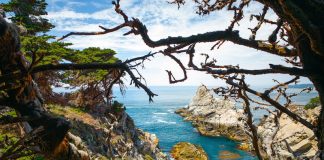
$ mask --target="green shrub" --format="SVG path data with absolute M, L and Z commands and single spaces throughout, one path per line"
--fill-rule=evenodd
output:
M 125 110 L 125 108 L 123 104 L 118 102 L 119 101 L 114 101 L 112 105 L 113 112 L 117 113 L 121 112 Z
M 310 99 L 310 100 L 304 107 L 304 109 L 307 109 L 305 110 L 310 109 L 314 109 L 314 108 L 319 106 L 321 104 L 320 101 L 319 97 L 317 97 Z

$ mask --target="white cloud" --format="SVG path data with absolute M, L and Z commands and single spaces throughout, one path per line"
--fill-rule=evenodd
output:
M 169 36 L 184 36 L 218 30 L 223 30 L 227 28 L 233 16 L 233 12 L 222 11 L 213 13 L 207 16 L 200 16 L 195 13 L 195 6 L 189 3 L 183 6 L 178 10 L 176 5 L 170 5 L 164 0 L 144 0 L 140 1 L 128 0 L 123 0 L 121 5 L 126 14 L 130 17 L 135 17 L 140 19 L 148 28 L 150 36 L 154 41 Z M 97 26 L 102 25 L 109 28 L 121 23 L 123 21 L 122 17 L 116 14 L 112 6 L 100 10 L 92 13 L 84 13 L 81 11 L 75 10 L 71 7 L 65 7 L 62 9 L 50 10 L 48 17 L 56 26 L 54 32 L 64 34 L 71 31 L 81 31 L 85 32 L 94 31 L 101 31 Z M 268 68 L 269 63 L 280 64 L 284 62 L 280 58 L 252 49 L 226 42 L 219 50 L 209 51 L 213 43 L 199 44 L 196 49 L 197 53 L 207 53 L 217 58 L 219 64 L 230 64 L 234 65 L 238 64 L 242 67 L 251 69 L 262 68 Z M 125 37 L 121 35 L 129 30 L 123 30 L 105 35 L 95 36 L 74 36 L 65 40 L 74 43 L 73 48 L 99 47 L 104 48 L 111 48 L 115 50 L 119 53 L 121 60 L 138 55 L 143 55 L 154 49 L 147 47 L 139 36 L 132 35 Z M 168 85 L 168 79 L 165 70 L 168 69 L 173 71 L 176 77 L 182 78 L 181 70 L 178 65 L 166 57 L 159 56 L 146 63 L 146 68 L 142 72 L 149 85 Z M 185 82 L 177 85 L 198 85 L 202 83 L 213 85 L 220 85 L 224 83 L 216 81 L 209 75 L 199 72 L 189 71 L 188 75 L 189 79 Z M 246 39 L 250 36 L 250 31 L 246 28 L 254 28 L 256 21 L 249 22 L 249 14 L 253 13 L 257 14 L 262 11 L 262 6 L 250 7 L 245 10 L 246 15 L 240 23 L 240 26 L 234 28 L 240 28 L 240 35 Z M 271 83 L 271 79 L 275 77 L 283 80 L 289 77 L 280 75 L 276 76 L 270 76 L 257 76 L 257 78 L 248 78 L 251 83 L 258 85 L 262 85 Z M 267 39 L 267 37 L 273 30 L 275 26 L 265 25 L 259 32 L 257 38 Z M 276 16 L 272 13 L 266 18 L 276 21 Z M 198 62 L 203 60 L 202 56 L 196 56 Z M 181 56 L 181 60 L 186 60 L 186 57 Z M 60 0 L 51 0 L 55 2 Z

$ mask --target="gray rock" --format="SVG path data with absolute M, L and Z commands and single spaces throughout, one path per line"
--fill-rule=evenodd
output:
M 315 156 L 317 149 L 317 141 L 313 132 L 313 131 L 301 124 L 296 122 L 290 118 L 286 114 L 282 114 L 279 120 L 279 127 L 273 122 L 275 117 L 271 115 L 263 119 L 258 127 L 258 131 L 260 139 L 262 142 L 262 146 L 268 155 L 271 155 L 271 158 L 274 159 L 301 158 L 299 159 L 307 158 L 311 158 Z M 314 109 L 304 110 L 302 106 L 290 106 L 289 109 L 310 121 L 314 121 L 320 112 L 319 113 L 320 107 Z
M 187 107 L 178 109 L 176 113 L 184 117 L 184 120 L 191 121 L 201 135 L 214 136 L 225 136 L 229 138 L 234 140 L 245 141 L 249 141 L 249 137 L 247 135 L 244 130 L 244 126 L 243 121 L 241 121 L 242 117 L 246 117 L 243 114 L 243 110 L 236 108 L 234 103 L 228 100 L 224 100 L 216 98 L 214 98 L 213 93 L 209 90 L 208 90 L 206 86 L 202 85 L 197 90 L 195 95 Z

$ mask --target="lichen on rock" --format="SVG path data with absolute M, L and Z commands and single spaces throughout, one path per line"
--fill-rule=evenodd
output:
M 173 147 L 170 153 L 171 153 L 171 156 L 176 160 L 208 160 L 208 157 L 206 153 L 201 146 L 195 145 L 188 142 L 180 142 L 173 146 Z

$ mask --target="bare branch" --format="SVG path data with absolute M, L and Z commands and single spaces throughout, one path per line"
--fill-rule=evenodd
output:
M 248 97 L 244 89 L 239 89 L 238 98 L 239 96 L 242 100 L 243 99 L 245 105 L 244 106 L 244 112 L 247 116 L 247 122 L 246 122 L 249 127 L 251 132 L 252 132 L 252 137 L 251 135 L 253 145 L 257 156 L 260 159 L 258 160 L 262 160 L 263 159 L 261 154 L 258 142 L 258 137 L 257 128 L 254 126 L 253 121 L 253 116 L 250 109 L 250 105 Z M 246 83 L 245 85 L 244 80 L 243 80 L 239 83 L 242 85 L 246 86 Z
M 284 83 L 279 83 L 278 85 L 274 86 L 273 87 L 269 89 L 264 92 L 265 95 L 269 95 L 272 91 L 278 88 L 283 86 L 287 86 L 287 85 L 297 81 L 299 78 L 299 76 L 294 77 L 296 78 L 291 79 L 291 80 Z
M 269 8 L 269 7 L 265 5 L 263 9 L 263 11 L 261 15 L 259 17 L 258 21 L 259 21 L 257 25 L 257 26 L 252 29 L 250 29 L 252 33 L 251 37 L 250 35 L 250 40 L 255 40 L 256 34 L 258 30 L 259 30 L 261 26 L 264 21 L 265 16 Z
M 96 35 L 105 34 L 116 31 L 122 28 L 126 27 L 130 27 L 131 31 L 123 35 L 127 35 L 132 33 L 136 35 L 140 34 L 142 38 L 146 45 L 153 48 L 163 46 L 168 46 L 172 44 L 190 44 L 197 43 L 214 42 L 220 40 L 225 40 L 230 41 L 236 44 L 245 46 L 264 51 L 275 55 L 287 57 L 296 56 L 297 54 L 296 50 L 292 49 L 292 50 L 282 46 L 273 44 L 268 44 L 261 41 L 250 40 L 244 39 L 239 36 L 238 31 L 232 31 L 232 29 L 221 31 L 207 32 L 203 34 L 199 34 L 186 37 L 170 37 L 154 41 L 148 36 L 148 31 L 145 25 L 138 19 L 134 18 L 130 21 L 123 16 L 125 21 L 125 22 L 111 29 L 107 29 L 103 27 L 100 27 L 105 31 L 97 32 L 72 32 L 66 35 L 59 39 L 59 41 L 72 35 Z M 123 13 L 124 14 L 121 10 L 119 5 L 115 5 L 116 8 L 118 8 L 116 12 L 119 14 Z M 242 2 L 243 6 L 248 3 Z M 239 19 L 240 15 L 235 15 Z M 228 27 L 231 28 L 233 27 Z
M 174 60 L 180 67 L 182 70 L 184 75 L 185 76 L 181 79 L 176 80 L 173 75 L 171 71 L 166 70 L 167 74 L 168 72 L 169 79 L 169 83 L 171 83 L 171 84 L 185 81 L 187 78 L 187 74 L 186 70 L 184 66 L 180 60 L 174 56 L 170 54 L 164 54 Z

